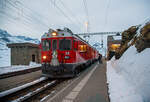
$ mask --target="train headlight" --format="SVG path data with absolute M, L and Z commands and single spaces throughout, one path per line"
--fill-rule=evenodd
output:
M 53 31 L 52 36 L 57 36 L 57 34 L 58 33 L 54 32 Z
M 47 57 L 45 56 L 43 56 L 44 61 Z

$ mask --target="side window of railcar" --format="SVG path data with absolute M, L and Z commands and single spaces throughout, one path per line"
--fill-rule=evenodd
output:
M 64 50 L 71 50 L 71 40 L 67 39 L 61 39 L 63 40 L 59 40 L 59 49 L 63 51 Z
M 43 39 L 42 44 L 43 51 L 47 51 L 50 50 L 51 46 L 51 41 L 49 40 L 44 40 Z

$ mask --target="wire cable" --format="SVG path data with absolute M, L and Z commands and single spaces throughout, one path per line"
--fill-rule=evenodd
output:
M 76 28 L 80 29 L 81 31 L 81 29 L 77 24 L 76 26 L 76 22 L 72 21 L 72 19 L 69 19 L 71 18 L 67 15 L 65 13 L 62 9 L 58 6 L 57 5 L 54 1 L 50 0 L 51 3 L 55 4 L 55 6 L 59 11 L 59 13 L 60 11 L 62 15 L 68 19 L 68 21 L 69 21 L 75 24 Z
M 108 0 L 108 3 L 106 7 L 105 19 L 104 26 L 105 24 L 105 28 L 107 28 L 108 18 L 109 11 L 111 0 Z
M 73 13 L 69 8 L 69 7 L 62 2 L 62 0 L 59 0 L 65 9 L 69 12 L 72 17 L 74 17 L 77 22 L 82 25 L 81 21 L 82 23 L 82 21 L 79 20 Z
M 87 21 L 84 23 L 86 23 L 87 31 L 88 33 L 90 30 L 89 24 L 90 26 L 89 14 L 87 4 L 86 0 L 83 0 L 83 2 L 85 14 Z

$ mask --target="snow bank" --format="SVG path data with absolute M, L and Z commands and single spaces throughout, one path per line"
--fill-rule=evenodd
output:
M 149 82 L 150 74 L 150 60 L 149 62 L 150 54 L 150 48 L 145 49 L 145 50 L 140 53 L 137 53 L 136 48 L 133 46 L 127 50 L 119 60 L 115 60 L 113 59 L 107 63 L 107 78 L 109 85 L 109 90 L 111 101 L 112 102 L 150 102 L 150 80 Z
M 42 65 L 35 62 L 32 62 L 32 60 L 29 64 L 29 66 L 37 66 L 37 67 Z

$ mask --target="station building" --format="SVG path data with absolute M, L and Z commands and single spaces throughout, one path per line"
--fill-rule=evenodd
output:
M 41 60 L 40 57 L 41 59 L 40 55 L 41 57 L 39 45 L 31 43 L 13 43 L 11 44 L 7 44 L 8 47 L 11 48 L 11 65 L 30 65 L 28 64 L 32 61 L 33 62 L 40 63 Z
M 114 55 L 117 49 L 120 47 L 121 43 L 122 36 L 118 35 L 110 35 L 112 36 L 108 36 L 107 39 L 107 59 L 110 60 Z

